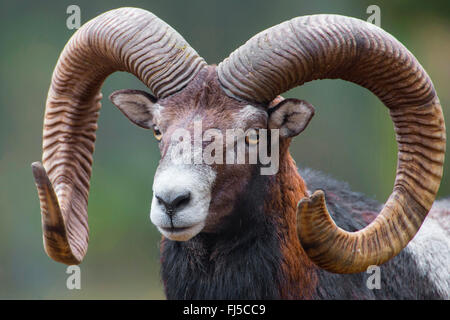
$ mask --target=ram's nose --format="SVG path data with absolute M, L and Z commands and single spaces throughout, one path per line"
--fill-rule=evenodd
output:
M 189 190 L 185 190 L 180 192 L 169 192 L 155 195 L 156 199 L 158 200 L 158 204 L 163 207 L 166 214 L 171 217 L 178 211 L 184 207 L 188 204 L 191 198 L 191 194 Z

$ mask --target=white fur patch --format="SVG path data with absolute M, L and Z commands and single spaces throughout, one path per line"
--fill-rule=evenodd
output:
M 203 228 L 208 214 L 211 197 L 211 189 L 216 175 L 210 166 L 202 165 L 192 165 L 174 164 L 170 158 L 162 162 L 155 175 L 153 187 L 153 196 L 150 216 L 152 223 L 156 225 L 158 229 L 163 235 L 172 240 L 181 241 L 187 241 L 199 233 Z M 172 217 L 172 221 L 154 195 L 162 195 L 170 193 L 177 194 L 185 192 L 189 191 L 191 195 L 189 203 L 178 211 Z M 172 226 L 176 228 L 188 228 L 185 230 L 173 232 L 169 230 Z
M 433 219 L 436 220 L 441 227 L 445 231 L 447 232 L 447 236 L 450 237 L 450 198 L 448 199 L 444 199 L 436 201 L 434 203 L 428 215 L 428 217 Z
M 267 117 L 267 113 L 264 111 L 254 106 L 250 105 L 247 105 L 241 109 L 238 114 L 237 117 L 236 121 L 245 121 L 244 123 L 249 120 L 263 116 L 263 117 Z
M 440 219 L 436 219 L 436 215 L 433 214 L 433 210 L 440 209 L 440 207 L 448 205 L 444 208 L 448 211 L 450 208 L 448 199 L 446 204 L 440 201 L 436 201 L 429 215 L 425 220 L 420 229 L 412 241 L 408 244 L 407 248 L 414 256 L 418 267 L 424 277 L 428 278 L 430 282 L 434 284 L 441 294 L 446 299 L 450 299 L 450 238 L 448 234 L 448 230 L 440 223 Z M 445 220 L 449 220 L 448 214 Z
M 154 123 L 158 123 L 161 119 L 161 112 L 163 109 L 163 107 L 157 103 L 155 103 L 152 108 L 153 122 Z

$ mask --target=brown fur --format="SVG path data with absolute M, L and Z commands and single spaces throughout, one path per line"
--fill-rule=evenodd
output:
M 237 115 L 247 103 L 240 102 L 224 94 L 217 79 L 216 66 L 209 66 L 202 71 L 183 91 L 168 98 L 157 101 L 163 108 L 161 117 L 163 121 L 159 126 L 164 133 L 160 144 L 162 159 L 166 154 L 171 134 L 178 128 L 190 129 L 192 134 L 194 121 L 198 118 L 202 120 L 202 131 L 213 128 L 218 129 L 224 133 L 228 129 L 241 127 L 245 130 L 249 128 L 267 128 L 267 118 L 259 117 L 242 122 L 236 119 Z M 210 211 L 216 213 L 209 216 L 204 231 L 220 228 L 220 220 L 233 209 L 234 200 L 243 193 L 251 177 L 251 164 L 230 165 L 220 164 L 212 164 L 213 169 L 218 173 L 212 191 L 212 198 Z
M 298 173 L 296 165 L 288 150 L 291 139 L 282 139 L 280 142 L 280 167 L 274 183 L 271 187 L 272 197 L 265 204 L 266 212 L 272 212 L 277 214 L 278 229 L 282 250 L 283 261 L 281 262 L 282 268 L 286 278 L 285 285 L 280 290 L 280 296 L 284 299 L 309 299 L 313 297 L 317 283 L 316 268 L 307 256 L 300 243 L 297 235 L 296 224 L 296 209 L 298 201 L 307 195 L 307 191 L 305 183 Z
M 304 181 L 299 175 L 295 164 L 288 150 L 291 138 L 280 140 L 280 155 L 279 172 L 271 179 L 270 196 L 264 203 L 264 210 L 267 214 L 271 214 L 278 228 L 277 233 L 280 241 L 282 258 L 281 265 L 283 283 L 279 290 L 281 299 L 305 299 L 312 298 L 317 282 L 316 269 L 305 253 L 299 242 L 296 229 L 296 210 L 297 202 L 306 195 L 306 187 Z M 163 108 L 161 116 L 162 122 L 158 126 L 163 133 L 163 138 L 160 144 L 162 159 L 166 154 L 171 133 L 178 128 L 193 130 L 193 122 L 197 119 L 202 119 L 202 129 L 216 128 L 223 132 L 227 129 L 241 127 L 245 130 L 249 128 L 268 128 L 267 117 L 257 117 L 243 121 L 237 121 L 236 116 L 248 103 L 238 101 L 225 95 L 219 84 L 215 66 L 209 66 L 202 71 L 184 90 L 170 97 L 157 101 Z M 232 211 L 235 200 L 244 193 L 251 177 L 251 165 L 247 164 L 238 165 L 214 164 L 214 169 L 217 175 L 212 191 L 212 197 L 210 211 L 215 214 L 209 216 L 204 231 L 210 231 L 219 232 L 222 218 Z M 272 105 L 283 100 L 280 96 Z

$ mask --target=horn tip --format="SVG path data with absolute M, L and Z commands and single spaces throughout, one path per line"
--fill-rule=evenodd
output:
M 49 181 L 46 170 L 45 169 L 41 162 L 34 162 L 31 164 L 32 170 L 32 171 L 36 184 L 41 185 Z
M 31 165 L 31 166 L 33 169 L 43 167 L 41 163 L 42 162 L 37 161 L 35 163 L 34 161 Z
M 315 191 L 314 192 L 311 196 L 307 196 L 303 198 L 299 201 L 297 205 L 298 209 L 301 209 L 307 205 L 311 205 L 314 206 L 320 203 L 326 202 L 325 201 L 325 193 L 323 190 L 319 189 Z

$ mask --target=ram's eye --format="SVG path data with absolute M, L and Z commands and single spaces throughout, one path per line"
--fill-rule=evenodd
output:
M 162 135 L 161 131 L 157 128 L 155 127 L 153 130 L 154 135 L 157 140 L 160 141 L 162 139 Z
M 258 144 L 259 140 L 259 135 L 258 131 L 254 130 L 252 130 L 249 134 L 245 136 L 245 140 L 248 145 L 254 145 Z

